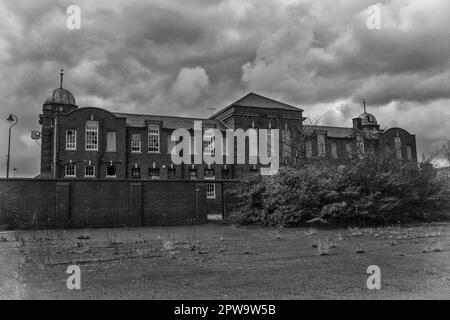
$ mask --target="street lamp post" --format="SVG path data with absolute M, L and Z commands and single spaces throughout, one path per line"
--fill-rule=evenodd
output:
M 11 128 L 17 124 L 18 122 L 18 118 L 14 115 L 12 114 L 11 113 L 7 119 L 8 123 L 12 123 L 9 128 L 8 145 L 7 164 L 7 168 L 6 177 L 8 180 L 9 176 L 9 172 L 10 156 L 10 151 L 11 133 Z

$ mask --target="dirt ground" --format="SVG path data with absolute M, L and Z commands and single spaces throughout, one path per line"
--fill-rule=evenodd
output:
M 38 299 L 440 299 L 450 299 L 450 224 L 438 224 L 404 227 L 323 230 L 311 228 L 284 229 L 242 228 L 212 224 L 202 226 L 157 228 L 105 229 L 13 232 L 0 234 L 6 242 L 0 243 L 0 267 L 10 272 L 0 274 L 0 278 L 8 278 L 9 298 Z M 65 282 L 69 276 L 66 272 L 68 265 L 79 265 L 81 272 L 81 290 L 69 290 Z M 378 265 L 381 270 L 381 290 L 368 290 L 366 283 L 369 276 L 366 272 L 369 265 Z M 17 277 L 11 268 L 18 264 Z M 7 255 L 18 255 L 13 262 Z M 16 291 L 10 288 L 20 288 L 20 294 Z

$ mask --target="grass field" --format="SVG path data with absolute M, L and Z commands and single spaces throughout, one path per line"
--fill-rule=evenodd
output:
M 423 299 L 450 298 L 450 224 L 433 224 L 420 226 L 325 230 L 296 228 L 283 230 L 256 228 L 238 228 L 229 226 L 211 225 L 183 227 L 119 229 L 103 229 L 2 233 L 4 243 L 0 243 L 0 251 L 13 242 L 20 258 L 18 273 L 20 298 L 25 299 L 268 299 Z M 81 268 L 81 290 L 69 290 L 66 285 L 66 268 L 74 263 Z M 366 281 L 369 276 L 366 272 L 369 265 L 378 265 L 381 270 L 381 290 L 367 290 Z

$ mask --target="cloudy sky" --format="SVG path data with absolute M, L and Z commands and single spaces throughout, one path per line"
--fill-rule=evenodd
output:
M 207 108 L 219 108 L 252 91 L 304 108 L 307 116 L 321 118 L 324 125 L 351 126 L 351 118 L 361 112 L 361 98 L 366 97 L 369 111 L 375 115 L 383 128 L 400 126 L 417 135 L 418 153 L 432 152 L 450 138 L 450 0 L 310 0 L 144 0 L 65 1 L 45 0 L 0 0 L 0 176 L 5 176 L 8 124 L 5 120 L 10 112 L 19 117 L 19 123 L 13 130 L 11 167 L 17 167 L 17 176 L 33 176 L 39 173 L 40 144 L 30 139 L 30 131 L 39 129 L 38 116 L 48 92 L 59 85 L 59 69 L 65 68 L 65 87 L 74 94 L 78 105 L 103 107 L 113 111 L 174 115 L 207 116 L 212 112 Z M 67 29 L 67 9 L 73 3 L 81 8 L 81 30 Z M 367 22 L 374 17 L 367 9 L 373 5 L 379 6 L 381 20 L 380 29 L 369 28 Z

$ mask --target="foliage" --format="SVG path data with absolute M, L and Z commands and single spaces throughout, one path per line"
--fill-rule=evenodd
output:
M 437 217 L 435 213 L 447 206 L 449 198 L 449 187 L 447 179 L 437 177 L 434 169 L 430 163 L 416 164 L 384 159 L 383 160 L 367 157 L 344 164 L 326 160 L 316 160 L 299 167 L 282 167 L 275 176 L 263 177 L 254 175 L 246 177 L 227 193 L 232 205 L 228 218 L 229 222 L 240 224 L 259 224 L 273 226 L 296 226 L 313 219 L 335 224 L 378 224 L 433 220 Z

